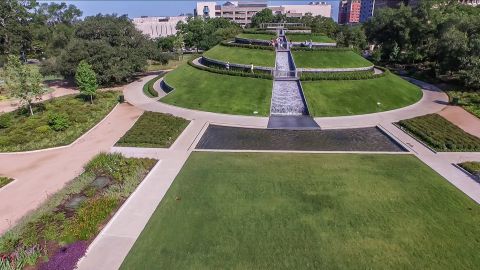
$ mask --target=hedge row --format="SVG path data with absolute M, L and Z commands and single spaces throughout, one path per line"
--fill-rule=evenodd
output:
M 299 78 L 303 81 L 329 80 L 362 80 L 373 79 L 383 77 L 389 74 L 391 72 L 387 69 L 383 68 L 377 68 L 385 71 L 379 74 L 375 74 L 371 71 L 365 71 L 343 72 L 326 72 L 322 73 L 302 72 Z
M 143 92 L 149 97 L 157 97 L 159 96 L 157 91 L 153 88 L 154 83 L 162 77 L 164 76 L 164 72 L 156 77 L 148 81 L 143 87 Z
M 272 46 L 258 45 L 247 44 L 235 43 L 228 42 L 226 41 L 222 41 L 221 45 L 223 46 L 234 47 L 243 48 L 254 49 L 269 50 L 273 51 L 276 49 Z
M 212 67 L 195 65 L 192 60 L 189 60 L 188 63 L 189 65 L 198 69 L 210 72 L 215 73 L 234 76 L 247 77 L 265 79 L 273 79 L 272 75 L 268 73 L 252 73 L 248 71 L 234 70 L 231 69 L 229 70 L 222 68 L 214 68 Z
M 480 162 L 465 162 L 458 164 L 458 165 L 470 173 L 475 175 L 479 175 L 480 177 Z
M 295 46 L 290 49 L 293 51 L 352 51 L 352 49 L 347 47 L 327 47 L 329 46 L 323 47 L 311 47 L 313 48 L 306 47 L 300 46 L 302 47 Z
M 480 139 L 468 133 L 467 133 L 444 118 L 437 114 L 431 114 L 406 120 L 402 120 L 398 124 L 416 137 L 421 140 L 434 149 L 438 151 L 453 152 L 473 152 L 480 151 Z

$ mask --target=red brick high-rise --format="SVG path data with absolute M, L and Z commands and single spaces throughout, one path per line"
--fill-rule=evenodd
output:
M 361 2 L 360 0 L 342 0 L 340 3 L 339 8 L 339 12 L 338 23 L 343 24 L 357 23 L 360 22 Z

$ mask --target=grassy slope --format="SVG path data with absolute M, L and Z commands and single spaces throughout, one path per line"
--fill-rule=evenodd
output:
M 259 116 L 265 116 L 269 115 L 272 83 L 270 80 L 249 78 L 217 74 L 199 70 L 188 65 L 184 65 L 165 75 L 165 81 L 175 89 L 172 93 L 161 99 L 161 101 L 172 105 L 213 112 L 233 114 L 254 115 L 253 112 L 257 111 Z
M 421 99 L 422 93 L 420 89 L 395 75 L 391 74 L 384 77 L 367 80 L 347 80 L 325 81 L 303 82 L 302 83 L 311 114 L 317 117 L 324 116 L 338 116 L 364 114 L 390 110 L 407 106 L 416 102 Z M 380 101 L 380 105 L 376 104 Z
M 269 41 L 275 38 L 277 36 L 274 34 L 258 34 L 246 33 L 242 33 L 238 35 L 237 36 L 237 37 L 242 38 L 248 39 L 265 40 L 269 40 Z
M 231 63 L 244 64 L 248 65 L 252 64 L 258 66 L 273 67 L 275 64 L 275 52 L 269 50 L 253 49 L 233 47 L 218 45 L 204 53 L 205 56 L 212 59 L 220 60 L 225 62 L 229 61 Z
M 29 116 L 23 109 L 8 113 L 13 117 L 12 125 L 4 129 L 0 129 L 0 152 L 25 151 L 66 145 L 72 142 L 86 132 L 107 115 L 118 102 L 118 93 L 114 92 L 98 92 L 93 105 L 86 101 L 82 98 L 74 96 L 66 96 L 43 102 L 35 106 L 37 112 L 33 116 Z M 56 114 L 65 115 L 69 121 L 69 127 L 63 131 L 54 131 L 49 126 L 49 114 Z
M 289 41 L 296 42 L 303 42 L 312 40 L 312 42 L 327 43 L 333 43 L 336 42 L 332 39 L 326 36 L 319 35 L 303 34 L 298 34 L 288 35 L 287 33 L 287 38 Z
M 478 253 L 480 237 L 480 207 L 416 158 L 409 155 L 335 155 L 224 153 L 193 153 L 162 201 L 122 265 L 121 269 L 360 269 L 426 269 L 435 265 L 435 269 L 476 269 L 480 263 Z
M 129 131 L 117 142 L 116 146 L 146 147 L 170 147 L 190 122 L 185 119 L 166 114 L 146 111 L 143 114 Z
M 352 51 L 292 51 L 295 63 L 298 68 L 348 68 L 365 67 L 372 66 L 373 64 L 359 55 Z
M 453 98 L 458 98 L 458 104 L 471 113 L 476 116 L 480 118 L 480 92 L 470 92 L 452 91 L 448 91 L 449 96 Z

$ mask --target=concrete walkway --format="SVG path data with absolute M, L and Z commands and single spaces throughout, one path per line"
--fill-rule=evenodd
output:
M 448 120 L 468 133 L 477 137 L 480 138 L 480 119 L 466 111 L 462 107 L 458 106 L 448 106 L 438 114 L 440 115 Z
M 109 270 L 118 269 L 126 256 L 162 199 L 194 148 L 194 144 L 199 138 L 206 125 L 204 121 L 195 120 L 191 122 L 187 128 L 172 146 L 168 149 L 154 149 L 113 147 L 111 151 L 120 153 L 130 157 L 144 157 L 160 159 L 156 166 L 124 204 L 98 236 L 88 249 L 86 254 L 78 264 L 78 269 L 86 269 L 84 270 L 96 269 Z
M 0 234 L 17 223 L 20 218 L 43 203 L 48 196 L 63 188 L 65 184 L 83 172 L 83 165 L 100 152 L 107 152 L 136 121 L 143 111 L 128 104 L 119 104 L 104 121 L 70 147 L 35 152 L 17 153 L 0 153 L 0 171 L 3 175 L 17 179 L 0 190 Z

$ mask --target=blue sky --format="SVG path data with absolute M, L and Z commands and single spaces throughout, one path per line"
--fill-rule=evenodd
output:
M 116 13 L 120 15 L 127 14 L 130 18 L 142 16 L 174 16 L 183 13 L 193 13 L 193 10 L 197 1 L 169 1 L 161 0 L 139 1 L 126 0 L 120 1 L 111 0 L 109 1 L 85 0 L 81 1 L 75 1 L 37 0 L 40 2 L 65 2 L 71 4 L 73 4 L 82 10 L 85 16 L 94 15 L 100 13 Z M 319 1 L 324 1 L 332 4 L 332 13 L 335 20 L 336 20 L 338 12 L 338 4 L 339 0 L 316 0 Z M 311 1 L 269 1 L 269 4 L 273 5 L 288 4 L 295 4 L 293 3 L 304 4 Z

